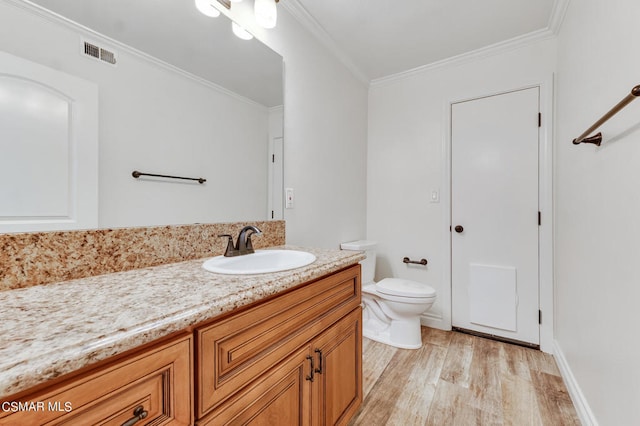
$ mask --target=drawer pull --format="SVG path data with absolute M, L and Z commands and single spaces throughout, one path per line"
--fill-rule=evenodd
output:
M 315 370 L 316 373 L 322 374 L 323 364 L 323 355 L 321 350 L 319 349 L 315 349 L 315 352 L 319 354 L 319 367 L 316 369 Z
M 141 405 L 135 408 L 133 412 L 134 417 L 133 417 L 121 425 L 124 426 L 132 426 L 138 422 L 138 421 L 146 418 L 148 414 L 148 412 L 144 410 L 143 406 Z
M 307 356 L 306 359 L 308 359 L 310 362 L 310 375 L 307 376 L 306 379 L 312 382 L 314 381 L 314 358 L 311 356 Z

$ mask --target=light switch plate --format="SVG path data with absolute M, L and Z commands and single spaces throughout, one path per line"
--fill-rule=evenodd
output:
M 430 202 L 433 203 L 439 203 L 440 200 L 439 195 L 439 191 L 438 189 L 434 189 L 431 191 Z
M 285 208 L 288 209 L 292 209 L 294 205 L 294 189 L 292 188 L 285 188 Z

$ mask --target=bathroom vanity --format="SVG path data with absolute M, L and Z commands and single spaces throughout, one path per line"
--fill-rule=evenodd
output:
M 291 271 L 243 276 L 213 274 L 202 269 L 202 259 L 30 288 L 0 292 L 0 300 L 6 308 L 0 319 L 20 326 L 0 339 L 0 384 L 1 398 L 0 424 L 40 424 L 69 421 L 73 424 L 216 424 L 346 424 L 362 401 L 360 264 L 363 254 L 333 250 L 310 250 L 318 259 L 311 265 Z

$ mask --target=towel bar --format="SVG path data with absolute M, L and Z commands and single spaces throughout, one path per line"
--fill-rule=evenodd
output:
M 590 143 L 600 146 L 602 139 L 602 135 L 600 132 L 590 137 L 586 137 L 598 128 L 621 110 L 631 102 L 640 96 L 640 85 L 637 85 L 632 89 L 630 93 L 597 121 L 577 138 L 573 140 L 573 144 Z
M 207 179 L 201 178 L 195 178 L 183 177 L 167 175 L 155 174 L 139 172 L 140 171 L 134 171 L 133 170 L 132 175 L 134 178 L 138 178 L 142 176 L 160 177 L 165 178 L 175 179 L 186 180 L 198 181 L 201 184 L 205 183 Z

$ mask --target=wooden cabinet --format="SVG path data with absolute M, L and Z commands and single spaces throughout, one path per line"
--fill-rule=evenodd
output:
M 42 425 L 46 424 L 91 425 L 121 425 L 130 420 L 139 419 L 137 424 L 172 425 L 188 425 L 193 423 L 192 402 L 193 353 L 192 348 L 192 336 L 189 335 L 166 343 L 94 371 L 84 376 L 67 381 L 54 387 L 7 403 L 8 404 L 31 404 L 32 409 L 12 410 L 11 405 L 7 405 L 7 410 L 0 411 L 0 425 Z
M 327 425 L 346 424 L 359 406 L 362 399 L 360 266 L 355 266 L 314 282 L 228 318 L 196 330 L 198 391 L 196 413 L 201 419 L 197 425 L 251 424 L 256 425 Z
M 333 274 L 299 286 L 289 291 L 186 331 L 182 335 L 135 352 L 82 374 L 78 374 L 39 391 L 21 394 L 11 402 L 40 404 L 36 410 L 11 410 L 11 405 L 0 411 L 0 425 L 44 424 L 97 425 L 149 424 L 158 425 L 287 425 L 345 425 L 359 407 L 362 398 L 360 265 L 356 265 Z
M 356 411 L 362 400 L 361 341 L 361 308 L 357 307 L 345 317 L 254 381 L 246 388 L 235 394 L 198 423 L 198 426 L 244 425 L 249 424 L 253 426 L 296 425 L 345 425 Z

